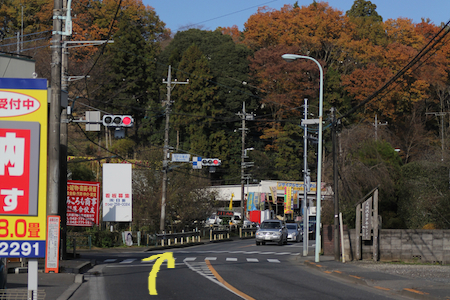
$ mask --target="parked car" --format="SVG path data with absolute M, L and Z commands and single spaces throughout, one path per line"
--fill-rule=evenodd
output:
M 286 225 L 288 232 L 288 241 L 293 241 L 299 243 L 297 242 L 303 241 L 303 237 L 301 228 L 299 224 L 297 223 L 287 223 Z
M 279 244 L 277 245 L 287 244 L 287 240 L 288 232 L 285 222 L 280 220 L 265 220 L 260 224 L 259 228 L 256 232 L 256 245 L 264 244 L 267 242 L 275 242 Z

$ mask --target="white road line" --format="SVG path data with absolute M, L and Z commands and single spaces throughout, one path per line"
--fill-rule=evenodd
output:
M 273 263 L 279 263 L 281 262 L 277 259 L 267 259 L 268 262 Z
M 255 258 L 247 258 L 247 262 L 259 262 L 259 260 Z
M 277 255 L 287 255 L 292 253 L 290 252 L 283 252 L 279 253 L 274 253 Z
M 274 252 L 262 252 L 259 254 L 264 254 L 271 255 L 276 253 Z
M 182 261 L 195 261 L 197 257 L 187 257 Z
M 149 268 L 151 266 L 148 264 L 113 264 L 111 265 L 106 265 L 107 268 L 132 268 L 141 267 L 145 267 Z M 175 266 L 185 266 L 185 263 L 175 263 Z
M 118 259 L 108 259 L 104 260 L 104 263 L 108 263 L 116 261 Z
M 237 258 L 226 258 L 226 261 L 234 261 L 234 262 L 238 260 Z
M 120 264 L 126 264 L 131 263 L 137 259 L 127 259 L 125 260 L 120 262 Z
M 217 257 L 206 257 L 205 260 L 213 261 L 217 260 Z

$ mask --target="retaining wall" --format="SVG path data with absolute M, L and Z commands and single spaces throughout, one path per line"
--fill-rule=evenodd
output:
M 379 257 L 380 261 L 395 261 L 416 262 L 431 263 L 450 264 L 450 230 L 419 230 L 381 229 L 379 235 Z M 356 242 L 355 229 L 344 230 L 344 251 L 346 260 L 356 260 Z M 362 241 L 362 259 L 373 259 L 373 237 L 371 241 Z

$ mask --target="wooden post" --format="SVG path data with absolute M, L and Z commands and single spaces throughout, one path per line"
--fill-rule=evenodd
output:
M 356 253 L 356 259 L 361 261 L 362 257 L 361 236 L 361 204 L 358 204 L 356 208 L 356 218 L 355 233 Z
M 378 220 L 378 190 L 377 188 L 374 192 L 373 199 L 373 219 L 372 217 L 373 223 L 373 258 L 374 262 L 378 261 L 379 257 L 379 250 L 378 252 L 379 245 L 378 234 L 379 236 L 378 225 L 379 227 Z

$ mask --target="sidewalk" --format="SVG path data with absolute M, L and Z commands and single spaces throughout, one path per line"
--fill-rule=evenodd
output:
M 392 294 L 401 295 L 411 299 L 445 299 L 450 300 L 450 284 L 448 282 L 439 282 L 413 278 L 385 273 L 374 269 L 363 267 L 362 263 L 356 262 L 343 263 L 335 261 L 334 257 L 324 256 L 319 256 L 320 262 L 314 263 L 314 255 L 305 257 L 296 256 L 295 260 L 309 267 L 318 272 L 322 272 L 328 276 L 335 276 L 342 280 L 356 284 L 363 285 L 388 292 Z M 81 257 L 60 261 L 61 273 L 44 273 L 44 259 L 39 260 L 38 285 L 40 290 L 45 292 L 45 300 L 68 300 L 83 282 L 83 273 L 87 271 L 95 265 L 95 261 L 91 261 L 83 259 L 83 252 L 127 252 L 131 251 L 144 252 L 150 250 L 155 247 L 132 247 L 130 248 L 117 248 L 84 250 L 80 250 Z M 19 290 L 26 290 L 28 279 L 27 268 L 20 268 L 20 263 L 9 263 L 8 268 L 9 272 L 7 280 L 8 293 Z M 442 266 L 446 269 L 450 272 L 450 266 Z M 16 299 L 27 299 L 25 298 L 13 298 Z M 164 247 L 165 250 L 170 247 Z
M 361 262 L 354 262 L 342 263 L 334 260 L 334 257 L 324 256 L 320 256 L 317 264 L 314 256 L 301 257 L 296 258 L 307 266 L 314 269 L 319 272 L 323 272 L 330 276 L 334 276 L 349 282 L 370 287 L 388 292 L 388 293 L 400 295 L 413 299 L 445 299 L 450 300 L 450 285 L 448 280 L 440 282 L 390 274 L 385 272 L 378 271 L 374 269 L 363 267 Z M 417 266 L 412 265 L 408 266 L 402 265 L 403 269 L 405 267 L 413 268 Z M 450 272 L 450 266 L 439 266 L 446 269 Z M 383 264 L 378 262 L 377 264 Z

